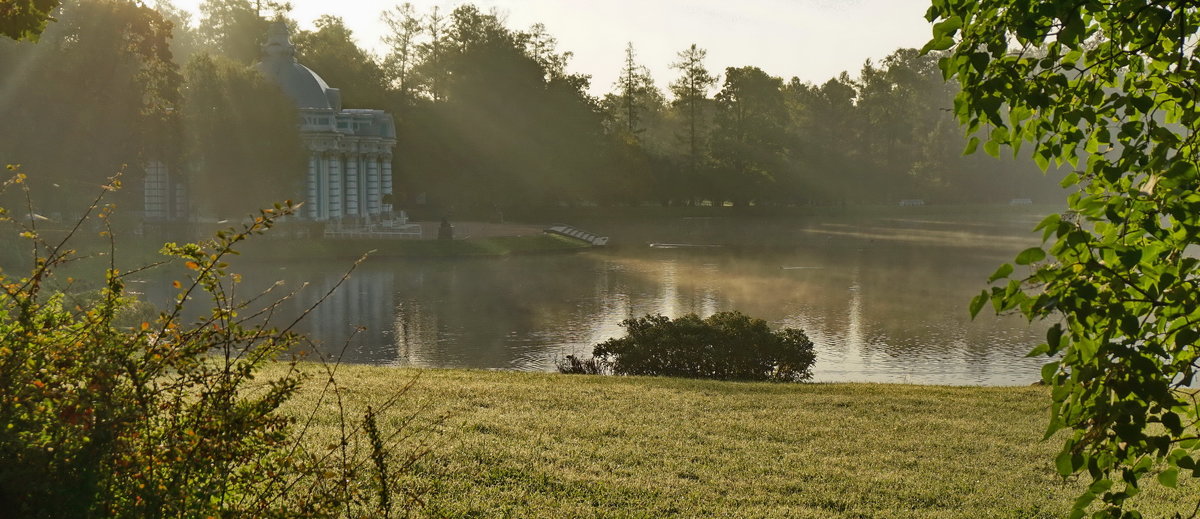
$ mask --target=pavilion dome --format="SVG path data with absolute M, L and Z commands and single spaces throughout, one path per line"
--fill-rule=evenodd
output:
M 255 67 L 266 77 L 279 85 L 300 109 L 340 110 L 340 96 L 338 91 L 329 87 L 321 77 L 310 69 L 298 63 L 295 58 L 295 46 L 291 43 L 288 27 L 282 22 L 274 22 L 269 29 L 267 41 L 263 48 L 264 52 L 263 60 Z

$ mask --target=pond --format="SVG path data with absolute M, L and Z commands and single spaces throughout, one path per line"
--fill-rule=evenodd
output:
M 402 366 L 553 371 L 555 360 L 569 354 L 589 354 L 594 344 L 623 334 L 621 320 L 655 313 L 674 317 L 693 312 L 704 316 L 735 309 L 780 327 L 801 328 L 818 349 L 814 380 L 997 385 L 1026 385 L 1038 380 L 1042 359 L 1023 356 L 1044 337 L 1045 323 L 1031 325 L 1019 316 L 996 317 L 986 310 L 972 321 L 966 307 L 998 265 L 1038 240 L 1030 231 L 1040 216 L 1036 210 L 1003 208 L 981 213 L 946 214 L 893 212 L 867 217 L 737 219 L 681 218 L 645 223 L 597 220 L 586 222 L 592 229 L 614 238 L 615 247 L 576 254 L 447 260 L 397 260 L 373 257 L 358 268 L 302 325 L 326 355 L 339 355 L 347 362 Z M 309 283 L 290 311 L 297 312 L 338 283 L 348 266 L 344 261 L 307 260 L 277 264 L 241 263 L 234 269 L 256 284 L 280 280 L 291 286 Z

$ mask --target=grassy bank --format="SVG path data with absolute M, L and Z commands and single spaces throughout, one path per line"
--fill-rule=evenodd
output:
M 579 225 L 583 222 L 666 221 L 683 218 L 724 218 L 754 220 L 775 218 L 793 220 L 801 219 L 847 221 L 872 220 L 884 218 L 940 218 L 987 219 L 1029 214 L 1043 215 L 1063 211 L 1063 204 L 1057 202 L 1050 204 L 1014 205 L 1000 204 L 934 204 L 918 206 L 900 206 L 896 204 L 868 205 L 806 206 L 780 207 L 771 206 L 745 207 L 674 206 L 670 207 L 653 206 L 585 207 L 560 208 L 530 217 L 541 221 L 564 221 Z
M 572 238 L 549 234 L 488 237 L 448 240 L 385 239 L 300 239 L 268 234 L 267 236 L 246 241 L 236 247 L 243 257 L 253 261 L 305 260 L 346 260 L 348 265 L 368 251 L 374 251 L 373 258 L 420 258 L 497 257 L 532 254 L 552 254 L 576 252 L 592 248 L 591 244 Z M 161 261 L 165 258 L 159 252 L 166 238 L 144 238 L 126 237 L 117 246 L 117 266 L 124 272 Z M 111 244 L 93 237 L 85 237 L 74 244 L 82 257 L 97 257 L 100 261 L 92 261 L 82 268 L 67 271 L 77 278 L 102 279 L 103 271 L 108 265 L 107 255 Z M 0 268 L 16 271 L 28 270 L 32 266 L 29 249 L 24 242 L 0 243 Z
M 366 251 L 375 250 L 374 257 L 403 257 L 426 258 L 496 256 L 525 254 L 569 252 L 590 248 L 589 244 L 575 239 L 548 234 L 513 236 L 448 240 L 378 239 L 329 239 L 307 240 L 265 239 L 248 241 L 241 249 L 244 254 L 255 259 L 294 258 L 355 259 Z
M 421 424 L 446 415 L 439 432 L 420 435 L 433 449 L 416 467 L 410 485 L 430 491 L 424 515 L 431 517 L 830 517 L 1017 518 L 1064 517 L 1081 486 L 1077 481 L 1062 482 L 1051 464 L 1059 442 L 1042 442 L 1048 396 L 1043 388 L 978 388 L 856 384 L 779 385 L 662 379 L 442 370 L 423 371 L 343 366 L 339 378 L 346 384 L 348 411 L 359 417 L 367 404 L 377 404 L 415 377 L 420 378 L 384 423 L 390 428 L 415 411 Z M 1198 485 L 1188 480 L 1184 489 L 1171 491 L 1150 482 L 1140 499 L 1150 517 L 1163 517 L 1184 507 Z M 317 415 L 314 446 L 333 442 L 335 408 L 327 402 Z M 310 409 L 316 402 L 317 392 L 310 386 L 291 409 Z

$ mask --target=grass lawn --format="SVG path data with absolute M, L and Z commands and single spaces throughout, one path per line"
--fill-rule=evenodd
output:
M 405 369 L 341 366 L 339 373 L 349 414 L 361 417 L 366 405 L 381 403 L 416 376 L 417 382 L 380 424 L 387 431 L 415 412 L 417 425 L 444 418 L 440 425 L 417 436 L 432 450 L 414 469 L 408 485 L 428 492 L 423 517 L 556 517 L 1019 518 L 1064 517 L 1082 484 L 1061 479 L 1052 468 L 1058 441 L 1040 441 L 1046 423 L 1048 392 L 1039 387 L 987 388 L 857 384 L 791 384 L 731 383 L 659 378 L 573 376 L 504 372 Z M 1139 499 L 1148 517 L 1166 517 L 1196 505 L 1197 484 L 1187 479 L 1177 491 L 1149 482 Z M 334 442 L 336 409 L 328 400 L 316 414 L 313 445 Z M 315 378 L 289 409 L 297 413 L 314 406 L 319 385 Z M 417 440 L 407 440 L 400 450 L 417 448 Z

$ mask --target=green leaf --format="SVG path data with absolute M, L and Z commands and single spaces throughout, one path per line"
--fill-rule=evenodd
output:
M 937 50 L 945 50 L 951 48 L 955 42 L 952 37 L 939 37 L 927 43 L 921 50 L 922 54 Z
M 1060 182 L 1060 187 L 1067 188 L 1079 183 L 1080 178 L 1078 174 L 1074 173 L 1068 173 Z
M 1084 363 L 1090 362 L 1095 356 L 1099 350 L 1099 344 L 1096 340 L 1088 339 L 1074 341 L 1074 348 L 1078 354 L 1080 360 Z
M 1058 373 L 1059 366 L 1059 362 L 1051 362 L 1044 365 L 1041 369 L 1042 381 L 1048 385 L 1053 384 L 1055 375 Z
M 990 60 L 990 56 L 986 53 L 982 52 L 975 52 L 970 55 L 970 63 L 975 70 L 982 73 L 986 68 Z
M 1129 249 L 1124 251 L 1120 251 L 1118 254 L 1118 258 L 1121 264 L 1125 269 L 1129 269 L 1137 265 L 1141 260 L 1143 251 L 1135 249 Z
M 1063 333 L 1063 329 L 1061 323 L 1057 323 L 1050 327 L 1047 332 L 1047 343 L 1052 351 L 1057 351 L 1061 348 Z
M 992 140 L 988 140 L 984 145 L 984 151 L 989 155 L 995 158 L 999 158 L 999 142 Z
M 1197 464 L 1193 458 L 1186 454 L 1185 450 L 1183 455 L 1179 456 L 1177 463 L 1180 468 L 1185 469 L 1191 470 L 1196 468 Z M 1176 450 L 1182 450 L 1181 448 Z
M 1046 255 L 1045 251 L 1038 247 L 1032 247 L 1023 251 L 1016 257 L 1015 262 L 1020 265 L 1028 265 L 1045 259 Z
M 1055 460 L 1055 465 L 1059 474 L 1064 477 L 1070 476 L 1076 470 L 1072 460 L 1073 456 L 1069 450 L 1064 449 L 1063 451 L 1059 453 Z
M 1161 424 L 1174 434 L 1179 434 L 1183 428 L 1182 421 L 1177 413 L 1164 413 L 1161 418 Z
M 985 290 L 971 300 L 970 307 L 970 314 L 973 320 L 982 308 L 987 302 L 989 299 L 989 293 Z
M 1014 268 L 1011 264 L 1005 263 L 1000 266 L 988 279 L 988 283 L 991 283 L 999 279 L 1006 278 L 1014 272 Z
M 1086 509 L 1095 499 L 1096 495 L 1090 491 L 1082 494 L 1077 498 L 1073 505 L 1071 514 L 1069 517 L 1072 519 L 1082 519 L 1086 514 Z
M 962 154 L 964 156 L 970 155 L 976 153 L 979 143 L 979 138 L 972 136 L 969 140 Z
M 1158 481 L 1163 485 L 1170 488 L 1176 488 L 1178 480 L 1178 468 L 1172 467 L 1159 473 L 1157 477 Z
M 934 23 L 933 32 L 936 38 L 951 37 L 962 27 L 963 19 L 958 16 L 952 16 L 943 21 L 935 24 Z
M 1181 328 L 1174 337 L 1174 343 L 1177 348 L 1185 348 L 1193 344 L 1200 336 L 1200 331 L 1190 328 Z
M 1129 97 L 1130 102 L 1137 111 L 1144 113 L 1150 111 L 1154 104 L 1152 99 L 1143 95 Z
M 1034 231 L 1043 230 L 1043 243 L 1049 239 L 1050 235 L 1055 233 L 1061 220 L 1061 216 L 1057 213 L 1053 213 L 1041 221 L 1034 229 Z
M 1044 172 L 1048 170 L 1049 164 L 1049 159 L 1040 153 L 1034 153 L 1033 156 L 1035 163 L 1040 170 Z

